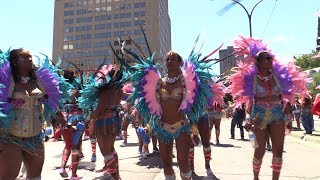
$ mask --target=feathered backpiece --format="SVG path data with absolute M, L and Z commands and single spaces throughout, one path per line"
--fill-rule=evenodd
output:
M 235 101 L 235 107 L 240 107 L 244 103 L 250 102 L 254 99 L 256 92 L 257 75 L 259 71 L 255 63 L 258 53 L 262 51 L 268 52 L 273 58 L 273 66 L 271 70 L 277 84 L 281 88 L 282 100 L 285 102 L 289 102 L 295 105 L 294 96 L 301 96 L 308 97 L 309 95 L 307 91 L 307 84 L 310 80 L 305 73 L 300 71 L 300 68 L 293 63 L 289 63 L 285 66 L 281 64 L 271 52 L 262 42 L 261 40 L 256 40 L 252 38 L 245 38 L 240 35 L 240 40 L 235 41 L 236 48 L 240 49 L 238 54 L 245 55 L 244 61 L 238 61 L 238 66 L 232 69 L 233 74 L 229 76 L 228 80 L 232 83 L 228 88 L 228 92 L 230 92 L 233 97 Z
M 270 56 L 275 57 L 267 47 L 265 44 L 263 44 L 261 40 L 257 40 L 250 37 L 246 38 L 248 37 L 239 36 L 239 39 L 236 39 L 234 42 L 235 48 L 238 52 L 237 53 L 238 56 L 244 56 L 244 62 L 249 63 L 255 63 L 256 61 L 257 55 L 260 53 L 258 52 L 267 51 Z
M 226 92 L 225 94 L 224 86 L 220 80 L 221 79 L 215 78 L 214 77 L 211 85 L 210 83 L 211 90 L 213 94 L 213 97 L 209 99 L 209 103 L 208 106 L 211 107 L 215 105 L 216 104 L 221 104 L 219 105 L 224 106 L 225 104 L 224 99 Z
M 50 115 L 54 115 L 61 105 L 70 98 L 69 90 L 71 86 L 64 78 L 57 73 L 58 69 L 58 66 L 54 66 L 52 62 L 46 55 L 44 59 L 37 58 L 36 71 L 35 71 L 40 88 L 42 86 L 45 94 L 43 99 L 44 107 L 44 116 L 47 121 L 51 120 Z M 10 90 L 14 84 L 12 76 L 9 58 L 10 50 L 0 54 L 0 84 L 1 88 L 0 95 L 0 111 L 1 109 L 0 118 L 0 126 L 3 131 L 8 131 L 11 126 L 11 121 L 13 117 L 12 106 L 10 99 Z
M 59 108 L 63 107 L 63 103 L 70 100 L 70 90 L 72 87 L 72 85 L 66 81 L 66 80 L 63 76 L 59 74 L 59 69 L 60 71 L 59 65 L 54 64 L 48 57 L 49 56 L 44 55 L 45 57 L 44 59 L 40 59 L 38 56 L 38 61 L 39 63 L 37 64 L 38 68 L 36 71 L 36 74 L 41 84 L 44 88 L 45 92 L 44 109 L 44 116 L 47 121 L 49 120 L 51 115 L 55 115 L 56 111 L 60 109 Z

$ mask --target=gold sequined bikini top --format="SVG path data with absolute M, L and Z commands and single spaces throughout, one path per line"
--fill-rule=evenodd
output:
M 171 93 L 170 93 L 165 89 L 163 88 L 162 87 L 160 92 L 161 100 L 166 100 L 170 98 L 172 98 L 176 100 L 181 100 L 183 97 L 184 93 L 184 89 L 182 87 L 178 87 L 178 88 L 173 89 Z

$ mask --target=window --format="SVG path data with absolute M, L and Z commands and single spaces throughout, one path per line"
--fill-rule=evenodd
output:
M 87 8 L 87 13 L 92 13 L 93 11 L 90 7 L 88 10 Z
M 93 5 L 93 0 L 89 0 L 88 3 L 88 5 Z
M 81 31 L 86 31 L 86 26 L 82 26 L 81 29 Z
M 123 18 L 125 18 L 125 13 L 121 13 L 120 16 L 121 20 Z
M 80 44 L 76 44 L 75 47 L 77 49 L 81 49 L 81 44 L 79 43 Z
M 125 31 L 120 31 L 120 36 L 125 36 L 125 34 L 126 36 Z
M 88 22 L 92 22 L 92 17 L 87 17 L 86 21 Z
M 92 25 L 88 25 L 90 26 L 87 26 L 87 31 L 91 31 L 92 29 Z
M 65 3 L 64 6 L 64 8 L 69 8 L 70 6 L 70 4 L 69 3 Z
M 87 14 L 87 9 L 82 9 L 82 14 Z
M 100 12 L 100 8 L 98 6 L 96 9 L 95 7 L 95 12 Z
M 96 4 L 100 4 L 100 0 L 96 0 Z
M 124 23 L 127 24 L 124 26 L 128 27 L 131 27 L 131 23 L 132 22 L 128 21 Z
M 69 45 L 68 47 L 69 49 L 73 49 L 73 45 Z
M 107 29 L 111 29 L 112 27 L 111 23 L 107 23 L 106 25 L 105 23 L 105 28 Z
M 134 8 L 139 8 L 140 3 L 134 3 Z
M 64 59 L 68 59 L 68 53 L 63 53 L 63 57 Z
M 107 11 L 111 11 L 112 9 L 111 5 L 110 7 L 109 5 L 107 8 Z
M 138 20 L 134 21 L 134 26 L 144 25 L 145 24 L 145 20 Z
M 140 13 L 138 12 L 134 12 L 134 17 L 139 17 Z
M 129 30 L 128 30 L 126 31 L 126 35 L 130 35 L 128 36 L 132 35 L 131 31 Z
M 64 45 L 63 48 L 65 50 L 69 49 L 68 48 L 68 45 Z
M 120 15 L 118 14 L 114 14 L 114 19 L 119 19 Z
M 82 10 L 77 10 L 76 13 L 77 15 L 81 15 L 82 14 Z
M 94 47 L 96 48 L 100 47 L 100 42 L 95 42 Z
M 145 2 L 141 2 L 140 4 L 140 8 L 142 8 L 146 6 L 146 3 Z
M 106 35 L 107 38 L 111 37 L 111 32 L 107 32 Z
M 101 7 L 101 12 L 106 12 L 106 10 L 107 12 L 106 7 Z
M 131 13 L 126 13 L 126 18 L 131 18 Z
M 81 18 L 76 18 L 76 23 L 81 23 Z
M 119 23 L 114 23 L 114 28 L 119 28 Z
M 126 22 L 120 22 L 120 26 L 121 28 L 126 27 Z
M 64 22 L 65 25 L 69 24 L 68 23 L 68 19 L 65 19 Z
M 145 16 L 145 11 L 141 11 L 140 14 L 140 16 Z
M 95 33 L 94 36 L 95 39 L 99 39 L 100 38 L 100 34 L 99 33 Z
M 127 4 L 126 9 L 131 9 L 131 4 Z

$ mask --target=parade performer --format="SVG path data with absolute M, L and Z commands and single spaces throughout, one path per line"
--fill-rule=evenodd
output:
M 199 116 L 204 115 L 204 110 L 209 98 L 214 96 L 208 83 L 212 82 L 212 76 L 207 69 L 211 67 L 210 61 L 206 62 L 207 58 L 216 51 L 201 59 L 201 53 L 195 53 L 194 48 L 188 59 L 184 61 L 180 55 L 172 51 L 168 52 L 165 58 L 165 62 L 167 70 L 167 74 L 165 78 L 161 78 L 154 61 L 154 57 L 147 43 L 148 57 L 143 53 L 139 56 L 124 47 L 126 53 L 131 55 L 136 60 L 136 64 L 132 68 L 134 73 L 131 78 L 135 90 L 128 100 L 132 102 L 137 101 L 136 108 L 142 117 L 143 121 L 151 120 L 150 125 L 152 131 L 158 137 L 160 150 L 160 155 L 163 160 L 165 179 L 174 179 L 175 175 L 172 166 L 172 158 L 173 140 L 176 140 L 177 158 L 180 170 L 180 175 L 183 180 L 191 179 L 192 173 L 188 162 L 188 158 L 190 146 L 189 142 L 190 138 L 190 122 L 197 123 Z
M 239 55 L 244 56 L 244 60 L 238 62 L 238 67 L 232 70 L 234 74 L 229 77 L 231 84 L 229 87 L 230 92 L 234 99 L 235 104 L 235 108 L 240 107 L 244 102 L 246 105 L 248 116 L 245 126 L 246 130 L 254 131 L 258 145 L 254 152 L 253 163 L 253 169 L 254 179 L 259 179 L 259 174 L 265 150 L 268 132 L 272 142 L 272 148 L 273 156 L 272 160 L 273 180 L 279 179 L 281 169 L 283 160 L 282 160 L 285 132 L 286 127 L 291 129 L 292 113 L 290 105 L 295 103 L 295 95 L 308 96 L 306 84 L 309 80 L 306 73 L 300 72 L 298 67 L 291 62 L 285 66 L 280 64 L 276 58 L 261 40 L 257 40 L 250 38 L 240 37 L 240 39 L 235 41 L 236 49 Z
M 70 154 L 72 154 L 72 159 L 71 157 L 72 162 L 69 169 L 72 171 L 71 180 L 75 180 L 80 179 L 77 175 L 77 170 L 80 159 L 82 155 L 81 148 L 81 142 L 83 133 L 85 129 L 84 115 L 82 109 L 79 108 L 75 99 L 80 96 L 79 90 L 81 89 L 81 83 L 76 81 L 76 77 L 73 70 L 69 69 L 64 70 L 64 76 L 71 85 L 72 85 L 70 102 L 69 100 L 64 104 L 63 113 L 64 116 L 67 121 L 66 125 L 62 127 L 61 131 L 65 144 L 62 154 L 62 158 L 61 167 L 59 170 L 60 175 L 63 177 L 68 177 L 68 174 L 65 169 L 67 162 L 69 158 Z
M 198 145 L 199 141 L 199 139 L 198 135 L 200 135 L 201 141 L 203 147 L 203 151 L 205 162 L 205 167 L 207 175 L 208 178 L 212 178 L 215 176 L 214 175 L 210 166 L 211 154 L 211 148 L 210 144 L 211 130 L 210 125 L 212 126 L 211 124 L 210 113 L 206 112 L 206 114 L 200 117 L 198 121 L 192 128 L 191 133 L 192 131 L 191 138 L 191 147 L 189 151 L 189 163 L 192 171 L 194 172 L 194 147 Z M 213 80 L 212 87 L 212 91 L 214 95 L 214 97 L 209 100 L 208 108 L 206 109 L 212 109 L 218 104 L 224 105 L 224 101 L 223 99 L 225 95 L 222 84 L 217 81 L 218 80 Z M 220 121 L 219 123 L 219 129 L 220 127 Z M 221 121 L 221 116 L 220 119 Z
M 213 127 L 215 127 L 215 139 L 216 137 L 215 144 L 218 145 L 220 144 L 219 136 L 220 138 L 220 126 L 222 117 L 222 113 L 223 107 L 219 104 L 215 103 L 212 107 L 207 108 L 207 114 L 209 119 L 210 127 L 210 141 L 212 136 L 211 137 Z
M 86 84 L 84 89 L 81 92 L 81 96 L 82 97 L 78 98 L 79 106 L 86 111 L 93 110 L 90 116 L 91 122 L 95 130 L 98 144 L 101 152 L 104 157 L 105 166 L 101 170 L 97 170 L 97 172 L 103 172 L 107 176 L 111 176 L 116 180 L 120 179 L 119 171 L 118 156 L 114 147 L 114 143 L 117 135 L 119 135 L 121 130 L 121 120 L 119 116 L 119 108 L 121 99 L 123 95 L 122 87 L 124 83 L 128 81 L 130 76 L 126 70 L 120 64 L 120 67 L 113 65 L 104 65 L 92 76 Z
M 126 101 L 126 99 L 129 97 L 125 95 L 124 95 L 121 102 L 121 106 L 123 110 L 123 115 L 122 120 L 123 118 L 122 129 L 122 135 L 124 142 L 123 142 L 125 146 L 127 144 L 128 134 L 127 130 L 130 123 L 132 123 L 134 124 L 136 119 L 133 113 L 134 106 Z M 122 89 L 125 94 L 131 94 L 133 90 L 132 84 L 131 83 L 126 83 Z
M 0 92 L 0 107 L 1 111 L 0 124 L 0 179 L 14 179 L 18 176 L 22 160 L 26 168 L 27 174 L 27 179 L 33 179 L 37 180 L 41 179 L 41 173 L 44 160 L 44 147 L 43 140 L 44 136 L 42 129 L 44 120 L 50 120 L 50 116 L 54 115 L 61 124 L 65 124 L 65 121 L 58 107 L 62 107 L 64 101 L 69 99 L 68 89 L 70 89 L 69 84 L 57 73 L 58 69 L 46 56 L 44 60 L 37 59 L 33 59 L 29 51 L 22 49 L 15 49 L 0 54 L 0 81 L 1 87 Z

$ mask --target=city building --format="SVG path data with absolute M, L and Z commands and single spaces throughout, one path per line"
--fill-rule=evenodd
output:
M 168 12 L 168 0 L 74 0 L 55 0 L 54 19 L 53 48 L 53 60 L 57 61 L 60 57 L 62 61 L 62 67 L 66 68 L 70 66 L 71 62 L 77 66 L 82 70 L 95 69 L 102 63 L 110 64 L 114 62 L 114 56 L 109 45 L 110 44 L 114 46 L 117 53 L 119 53 L 120 46 L 119 39 L 125 42 L 127 48 L 132 50 L 138 52 L 128 36 L 132 37 L 137 44 L 148 54 L 147 49 L 140 26 L 144 29 L 152 52 L 156 51 L 156 57 L 159 63 L 163 63 L 165 53 L 171 49 L 171 27 L 170 18 Z
M 220 74 L 228 73 L 231 69 L 232 68 L 236 66 L 236 62 L 237 60 L 235 56 L 233 55 L 232 55 L 235 51 L 233 46 L 227 46 L 227 49 L 223 49 L 219 50 L 219 59 L 224 59 L 223 61 L 220 62 Z M 223 58 L 227 58 L 225 59 Z

